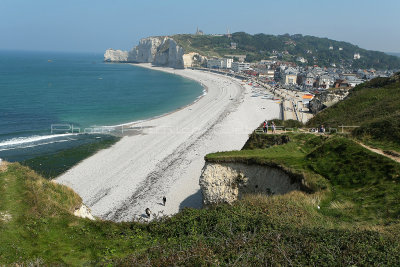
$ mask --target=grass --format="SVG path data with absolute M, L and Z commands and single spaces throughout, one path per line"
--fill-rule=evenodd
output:
M 315 172 L 326 178 L 332 186 L 331 194 L 327 197 L 321 206 L 328 208 L 324 210 L 327 215 L 340 217 L 342 220 L 355 221 L 370 221 L 382 223 L 389 223 L 400 219 L 400 165 L 389 159 L 374 153 L 364 148 L 352 141 L 344 138 L 332 138 L 306 156 L 309 163 L 309 167 Z M 340 204 L 339 207 L 332 205 L 332 203 Z M 340 207 L 341 203 L 345 206 Z
M 159 266 L 182 265 L 198 266 L 203 265 L 298 265 L 397 265 L 400 261 L 400 248 L 397 241 L 400 235 L 398 224 L 384 225 L 363 224 L 343 221 L 339 218 L 325 214 L 324 207 L 320 210 L 316 208 L 324 197 L 322 193 L 308 194 L 301 192 L 294 192 L 281 196 L 249 195 L 232 205 L 218 205 L 199 210 L 193 209 L 186 209 L 173 217 L 160 219 L 147 224 L 135 222 L 117 223 L 106 221 L 92 221 L 75 217 L 70 213 L 81 204 L 81 199 L 72 190 L 44 179 L 28 168 L 15 163 L 9 165 L 8 170 L 0 173 L 0 212 L 10 213 L 13 220 L 6 222 L 0 220 L 0 263 L 26 265 L 36 263 L 51 265 L 68 265 L 77 266 L 86 265 Z
M 322 124 L 327 128 L 331 127 L 335 128 L 340 125 L 353 126 L 361 126 L 355 129 L 352 133 L 355 138 L 375 147 L 388 150 L 400 151 L 400 73 L 388 78 L 377 78 L 363 84 L 359 85 L 352 90 L 346 99 L 320 112 L 307 123 L 307 127 L 317 127 Z
M 37 157 L 27 160 L 23 161 L 22 164 L 29 167 L 34 170 L 39 174 L 46 178 L 51 179 L 57 177 L 71 168 L 79 162 L 88 157 L 96 153 L 98 151 L 110 147 L 120 139 L 119 137 L 111 136 L 104 136 L 101 140 L 94 143 L 87 144 L 72 148 L 63 150 L 59 152 L 45 155 Z
M 80 197 L 67 187 L 56 184 L 42 177 L 32 170 L 17 163 L 9 164 L 7 170 L 0 171 L 0 215 L 7 214 L 11 216 L 11 220 L 0 219 L 0 264 L 27 265 L 72 265 L 164 266 L 179 265 L 189 266 L 218 265 L 248 265 L 252 266 L 269 265 L 378 265 L 395 266 L 400 264 L 400 206 L 399 199 L 400 165 L 382 156 L 372 153 L 345 137 L 304 134 L 288 134 L 289 143 L 276 143 L 281 137 L 270 135 L 258 135 L 252 134 L 243 150 L 210 154 L 205 157 L 207 161 L 219 163 L 237 161 L 253 164 L 266 164 L 281 168 L 295 176 L 306 179 L 310 192 L 295 191 L 285 195 L 247 195 L 232 205 L 224 204 L 212 206 L 202 209 L 185 209 L 175 216 L 162 218 L 149 223 L 132 222 L 118 223 L 98 220 L 92 221 L 75 217 L 71 213 L 82 204 Z
M 250 137 L 243 150 L 239 151 L 222 152 L 206 155 L 207 162 L 237 162 L 273 166 L 279 168 L 296 177 L 303 180 L 311 192 L 324 192 L 323 204 L 325 215 L 340 218 L 347 221 L 368 221 L 372 223 L 390 223 L 394 220 L 400 219 L 400 164 L 366 149 L 349 139 L 341 136 L 327 136 L 307 134 L 287 134 L 291 142 L 281 145 L 277 145 L 262 149 L 256 148 L 257 144 L 265 147 L 266 141 L 274 140 L 274 135 L 258 135 L 253 133 Z M 249 146 L 256 149 L 247 149 Z

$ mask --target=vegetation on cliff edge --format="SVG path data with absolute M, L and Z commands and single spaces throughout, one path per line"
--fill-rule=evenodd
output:
M 381 148 L 385 150 L 393 150 L 400 151 L 400 72 L 389 78 L 377 78 L 357 86 L 351 90 L 347 98 L 328 108 L 320 112 L 306 124 L 310 127 L 317 127 L 322 124 L 327 128 L 332 127 L 336 128 L 341 125 L 350 126 L 361 126 L 352 131 L 352 136 L 367 144 Z
M 340 217 L 327 215 L 324 206 L 320 210 L 316 208 L 323 196 L 319 194 L 307 194 L 300 192 L 293 192 L 286 195 L 269 197 L 258 195 L 248 196 L 232 205 L 219 205 L 200 210 L 186 209 L 171 218 L 166 218 L 146 224 L 134 222 L 116 223 L 105 221 L 92 221 L 75 217 L 70 213 L 80 205 L 81 199 L 75 193 L 63 186 L 55 184 L 42 178 L 28 168 L 15 163 L 8 166 L 8 170 L 0 172 L 0 210 L 2 217 L 0 221 L 0 263 L 26 265 L 31 264 L 54 265 L 64 264 L 76 266 L 86 265 L 118 265 L 127 266 L 138 265 L 142 266 L 201 265 L 246 265 L 257 266 L 266 264 L 281 265 L 396 265 L 400 263 L 400 246 L 398 242 L 400 234 L 399 223 L 384 224 L 352 221 L 343 221 Z M 4 221 L 3 214 L 11 216 Z

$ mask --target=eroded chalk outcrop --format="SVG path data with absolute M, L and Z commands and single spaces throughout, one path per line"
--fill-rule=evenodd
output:
M 158 66 L 163 66 L 175 68 L 183 68 L 186 66 L 184 60 L 184 49 L 176 43 L 176 41 L 171 38 L 167 36 L 160 36 L 156 37 L 149 37 L 141 39 L 138 45 L 128 52 L 128 51 L 117 50 L 111 49 L 106 50 L 104 56 L 104 60 L 108 62 L 121 62 L 144 63 L 151 63 Z
M 81 206 L 74 211 L 74 215 L 81 218 L 87 218 L 91 220 L 95 220 L 94 216 L 92 215 L 90 210 L 86 205 L 82 204 Z
M 286 172 L 278 168 L 259 165 L 249 165 L 241 163 L 214 163 L 206 162 L 199 181 L 203 197 L 203 202 L 205 205 L 221 203 L 231 203 L 241 198 L 245 194 L 251 193 L 278 194 L 284 194 L 294 190 L 299 190 L 301 187 L 301 182 L 295 180 Z
M 127 62 L 128 60 L 128 51 L 117 50 L 111 49 L 107 49 L 104 55 L 104 60 L 108 62 Z

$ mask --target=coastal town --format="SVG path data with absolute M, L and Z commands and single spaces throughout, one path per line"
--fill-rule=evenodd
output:
M 377 70 L 373 68 L 365 69 L 354 69 L 340 65 L 333 64 L 329 67 L 323 67 L 316 65 L 308 64 L 308 60 L 303 57 L 297 57 L 296 62 L 280 60 L 285 56 L 289 55 L 289 51 L 273 51 L 269 59 L 265 59 L 255 62 L 246 62 L 246 55 L 234 53 L 237 48 L 237 43 L 233 42 L 229 45 L 233 53 L 224 55 L 224 57 L 202 57 L 198 55 L 199 60 L 195 61 L 190 61 L 184 66 L 188 68 L 206 70 L 235 77 L 249 82 L 256 90 L 260 87 L 266 89 L 282 101 L 283 119 L 292 119 L 305 123 L 314 115 L 325 108 L 331 106 L 346 97 L 350 89 L 369 80 L 379 77 L 390 77 L 399 70 Z M 362 59 L 361 53 L 354 53 L 352 60 L 355 61 Z M 328 50 L 334 50 L 343 51 L 343 47 L 337 47 L 329 46 Z M 205 35 L 202 31 L 198 29 L 194 35 Z M 312 54 L 312 51 L 306 50 L 306 54 Z M 225 36 L 230 37 L 229 31 Z M 260 96 L 255 93 L 254 97 Z

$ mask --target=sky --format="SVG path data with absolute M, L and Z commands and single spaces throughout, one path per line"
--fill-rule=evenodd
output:
M 242 31 L 252 34 L 260 33 L 273 34 L 297 34 L 310 35 L 353 43 L 363 48 L 387 52 L 400 52 L 400 0 L 276 0 L 197 0 L 78 0 L 0 0 L 0 50 L 66 51 L 77 52 L 102 52 L 109 48 L 128 50 L 135 46 L 141 38 L 149 36 L 170 35 L 181 33 L 194 33 L 197 27 L 206 33 L 225 33 L 229 27 L 231 33 Z

